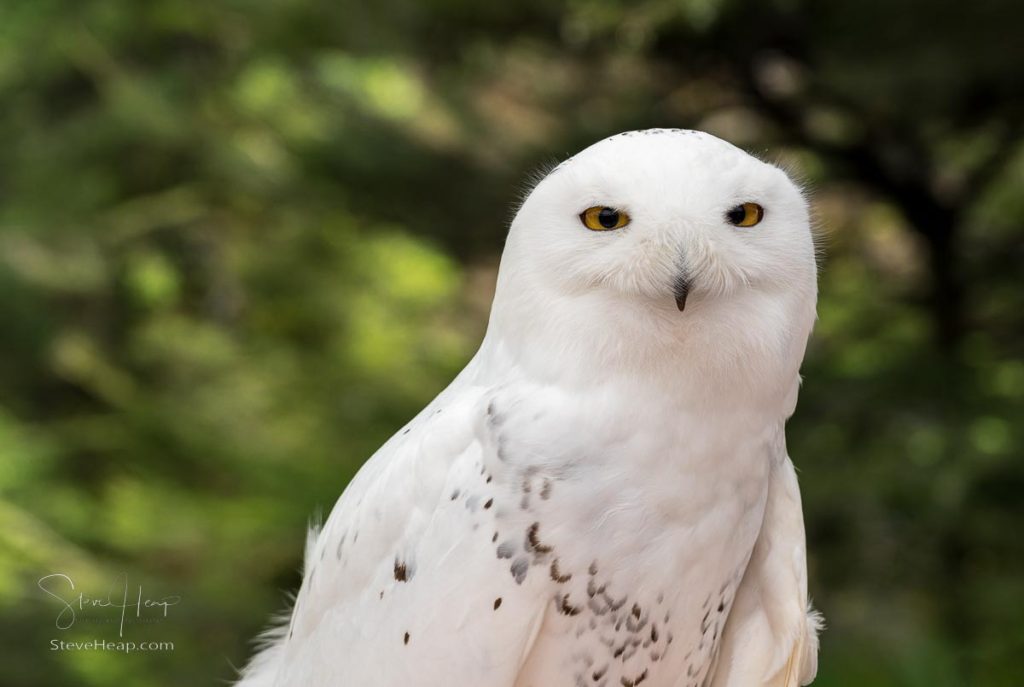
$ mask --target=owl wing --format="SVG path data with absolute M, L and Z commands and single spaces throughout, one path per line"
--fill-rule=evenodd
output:
M 800 495 L 794 468 L 790 459 L 784 455 L 773 468 L 763 524 L 726 625 L 712 687 L 794 687 L 811 683 L 817 671 L 818 632 L 822 623 L 821 615 L 810 609 L 807 588 L 805 537 Z
M 544 595 L 533 588 L 538 580 L 522 580 L 517 584 L 495 552 L 493 528 L 487 525 L 489 479 L 497 451 L 485 429 L 486 390 L 459 379 L 373 456 L 347 488 L 320 533 L 314 533 L 307 548 L 304 579 L 288 625 L 277 630 L 244 673 L 239 687 L 315 687 L 319 685 L 415 685 L 425 687 L 512 686 L 538 631 L 545 611 Z

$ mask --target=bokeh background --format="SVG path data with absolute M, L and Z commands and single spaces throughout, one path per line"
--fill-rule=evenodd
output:
M 510 213 L 531 171 L 616 131 L 653 126 L 702 128 L 786 166 L 811 192 L 823 239 L 820 317 L 804 368 L 805 385 L 788 437 L 803 484 L 814 598 L 827 617 L 818 686 L 1024 685 L 1024 286 L 1024 40 L 1024 5 L 1006 1 L 608 0 L 485 2 L 466 0 L 150 0 L 34 0 L 0 5 L 0 682 L 8 686 L 222 685 L 247 658 L 251 639 L 296 586 L 305 525 L 318 512 L 326 512 L 364 459 L 454 376 L 482 337 L 498 258 Z M 82 592 L 99 597 L 123 573 L 149 597 L 181 596 L 164 622 L 128 625 L 124 639 L 173 641 L 173 652 L 51 651 L 49 640 L 117 639 L 116 627 L 83 621 L 64 633 L 53 627 L 58 606 L 37 587 L 37 579 L 54 571 L 71 575 Z

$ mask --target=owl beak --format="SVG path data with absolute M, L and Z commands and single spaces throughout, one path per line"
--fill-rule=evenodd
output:
M 684 311 L 688 295 L 691 287 L 689 279 L 682 275 L 681 275 L 673 282 L 673 291 L 677 307 L 680 312 Z

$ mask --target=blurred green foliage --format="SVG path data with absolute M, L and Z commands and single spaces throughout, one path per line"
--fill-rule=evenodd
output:
M 805 366 L 806 385 L 789 436 L 805 493 L 813 593 L 831 625 L 823 640 L 819 685 L 1019 685 L 1024 671 L 1024 436 L 1023 154 L 1024 48 L 1012 33 L 1024 15 L 1013 3 L 693 0 L 474 3 L 465 0 L 130 2 L 39 0 L 0 7 L 0 672 L 6 685 L 216 685 L 247 659 L 250 641 L 297 583 L 304 527 L 318 509 L 326 512 L 363 460 L 460 370 L 481 337 L 505 225 L 530 171 L 612 132 L 649 125 L 704 128 L 787 166 L 811 189 L 823 237 L 820 319 Z M 36 583 L 54 571 L 72 576 L 79 591 L 102 597 L 122 573 L 148 597 L 181 596 L 164 621 L 126 625 L 125 640 L 175 642 L 174 652 L 51 651 L 50 640 L 118 639 L 116 626 L 96 624 L 94 609 L 66 632 L 53 627 L 59 607 Z

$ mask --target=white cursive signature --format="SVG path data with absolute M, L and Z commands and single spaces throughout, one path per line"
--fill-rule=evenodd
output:
M 70 576 L 62 573 L 53 573 L 40 578 L 37 584 L 42 591 L 61 602 L 62 607 L 56 618 L 56 627 L 62 630 L 67 629 L 74 625 L 77 617 L 76 612 L 91 608 L 113 608 L 120 609 L 119 636 L 123 637 L 123 631 L 127 610 L 133 608 L 135 617 L 140 619 L 144 608 L 162 608 L 162 617 L 167 618 L 168 608 L 180 602 L 180 596 L 167 596 L 157 599 L 143 597 L 142 585 L 138 586 L 134 600 L 129 603 L 127 574 L 123 573 L 116 578 L 106 597 L 91 597 L 79 592 L 75 594 L 75 585 Z M 72 594 L 63 595 L 56 589 L 66 585 Z M 119 599 L 115 597 L 115 592 L 121 595 Z

